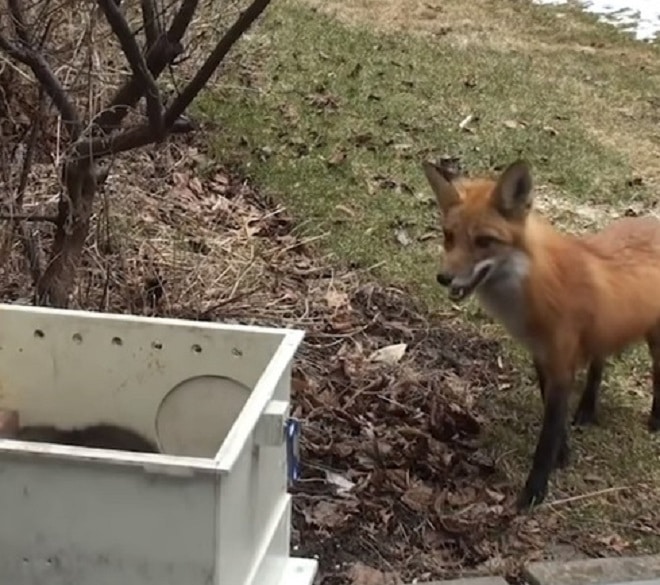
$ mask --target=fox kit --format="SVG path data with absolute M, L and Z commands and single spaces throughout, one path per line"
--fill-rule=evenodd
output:
M 423 162 L 424 173 L 436 196 L 444 238 L 444 266 L 436 278 L 454 302 L 464 301 L 473 293 L 485 310 L 531 353 L 544 403 L 543 421 L 530 472 L 518 500 L 519 510 L 544 501 L 551 471 L 567 464 L 569 456 L 567 420 L 569 396 L 577 369 L 588 366 L 587 382 L 574 418 L 576 425 L 595 421 L 595 408 L 605 360 L 635 342 L 646 340 L 653 363 L 653 401 L 649 419 L 650 431 L 660 429 L 660 220 L 653 217 L 621 218 L 598 233 L 580 236 L 559 232 L 533 210 L 533 184 L 529 167 L 524 161 L 516 161 L 506 168 L 497 179 L 456 177 L 429 162 Z

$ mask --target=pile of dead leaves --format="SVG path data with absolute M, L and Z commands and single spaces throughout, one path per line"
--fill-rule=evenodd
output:
M 479 433 L 484 421 L 475 408 L 475 397 L 486 384 L 496 384 L 508 374 L 497 367 L 497 345 L 459 329 L 455 323 L 430 323 L 413 307 L 405 293 L 368 283 L 341 297 L 335 292 L 326 296 L 327 314 L 321 323 L 307 332 L 303 359 L 299 360 L 293 383 L 295 413 L 304 420 L 302 458 L 305 472 L 295 491 L 295 539 L 302 554 L 320 559 L 325 584 L 350 582 L 360 585 L 430 579 L 475 568 L 482 572 L 515 572 L 515 558 L 541 547 L 539 524 L 530 519 L 522 520 L 514 513 L 515 490 L 499 475 L 495 462 L 480 448 Z

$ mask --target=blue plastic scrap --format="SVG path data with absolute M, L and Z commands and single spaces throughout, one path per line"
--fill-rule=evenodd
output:
M 299 441 L 301 429 L 301 423 L 298 419 L 292 418 L 288 418 L 286 424 L 286 438 L 288 483 L 291 485 L 300 478 L 300 468 Z

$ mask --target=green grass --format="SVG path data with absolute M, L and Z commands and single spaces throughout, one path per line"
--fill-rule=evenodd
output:
M 456 155 L 470 173 L 482 172 L 524 155 L 532 164 L 539 194 L 547 197 L 549 215 L 562 218 L 565 228 L 581 226 L 580 216 L 553 208 L 553 201 L 623 210 L 634 202 L 648 204 L 655 199 L 660 180 L 660 131 L 656 130 L 660 112 L 660 50 L 635 42 L 574 9 L 552 9 L 514 0 L 475 0 L 466 18 L 464 0 L 445 1 L 434 17 L 416 0 L 390 0 L 375 6 L 371 0 L 326 3 L 327 12 L 295 0 L 278 0 L 239 50 L 239 65 L 229 66 L 219 88 L 205 97 L 198 107 L 219 126 L 213 141 L 217 158 L 240 164 L 250 177 L 285 203 L 310 234 L 327 233 L 321 245 L 343 261 L 363 266 L 378 265 L 378 276 L 388 282 L 406 287 L 437 310 L 448 309 L 444 292 L 435 283 L 439 249 L 435 212 L 419 163 L 425 156 Z M 574 466 L 558 474 L 554 488 L 565 494 L 582 494 L 608 486 L 660 480 L 657 456 L 658 442 L 644 430 L 649 405 L 649 362 L 643 348 L 630 352 L 627 360 L 612 360 L 601 402 L 603 427 L 574 434 Z M 523 479 L 536 436 L 540 413 L 537 391 L 525 377 L 530 372 L 526 361 L 507 338 L 503 338 L 504 352 L 519 365 L 521 374 L 510 389 L 485 396 L 505 424 L 491 424 L 487 435 L 511 474 Z M 613 526 L 629 522 L 649 502 L 653 489 L 589 499 L 565 512 L 571 527 L 607 520 Z M 485 332 L 501 332 L 471 303 L 461 310 L 466 318 L 483 324 Z M 660 550 L 658 538 L 645 535 L 636 543 L 639 548 Z M 466 131 L 458 126 L 470 114 L 473 118 Z
M 570 87 L 558 87 L 557 77 L 564 73 L 540 68 L 536 57 L 502 52 L 487 46 L 465 50 L 403 34 L 383 37 L 368 29 L 343 26 L 330 17 L 286 1 L 274 4 L 261 26 L 260 33 L 245 50 L 252 54 L 258 88 L 248 90 L 229 81 L 220 96 L 204 101 L 201 108 L 219 122 L 217 157 L 251 161 L 249 174 L 278 194 L 298 217 L 310 222 L 310 232 L 332 231 L 328 243 L 340 256 L 368 266 L 385 261 L 383 272 L 387 279 L 414 286 L 425 299 L 438 303 L 443 295 L 434 284 L 436 239 L 417 240 L 433 230 L 435 218 L 419 163 L 426 154 L 458 156 L 472 173 L 523 155 L 532 162 L 537 179 L 579 200 L 611 200 L 614 195 L 631 200 L 647 193 L 626 183 L 634 174 L 623 154 L 599 142 L 578 122 L 582 112 L 567 79 L 561 82 Z M 412 244 L 403 246 L 395 237 L 395 225 L 402 222 Z M 460 130 L 459 123 L 470 114 L 478 118 L 472 132 Z M 520 121 L 525 127 L 508 128 L 507 121 Z

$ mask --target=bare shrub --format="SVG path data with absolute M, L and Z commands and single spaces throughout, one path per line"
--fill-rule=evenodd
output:
M 11 226 L 0 235 L 0 266 L 16 239 L 21 243 L 35 290 L 34 303 L 66 307 L 75 284 L 76 272 L 89 232 L 95 198 L 104 185 L 114 155 L 167 140 L 168 135 L 193 131 L 194 126 L 183 113 L 207 84 L 238 39 L 262 13 L 271 0 L 252 0 L 244 6 L 212 0 L 142 0 L 135 2 L 113 0 L 0 0 L 0 218 Z M 50 243 L 43 258 L 39 236 L 45 234 Z

